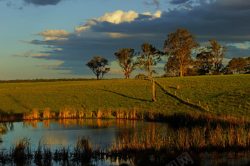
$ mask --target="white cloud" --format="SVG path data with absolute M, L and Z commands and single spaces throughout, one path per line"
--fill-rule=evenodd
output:
M 136 12 L 132 10 L 125 12 L 127 11 L 120 10 L 118 10 L 113 12 L 107 13 L 106 12 L 103 16 L 89 20 L 83 25 L 75 27 L 75 32 L 80 33 L 90 29 L 93 26 L 99 24 L 97 23 L 107 22 L 113 24 L 119 24 L 123 23 L 136 21 L 136 19 L 139 19 L 141 15 L 142 16 L 147 16 L 147 19 L 150 20 L 154 19 L 159 18 L 162 16 L 162 12 L 160 11 L 159 10 L 154 13 L 146 12 L 141 14 Z
M 139 14 L 137 12 L 130 10 L 132 11 L 125 12 L 121 10 L 118 10 L 112 13 L 106 13 L 102 16 L 96 19 L 97 20 L 100 22 L 107 22 L 115 24 L 119 24 L 125 22 L 131 22 L 135 20 L 135 19 L 139 17 Z
M 85 31 L 91 28 L 92 26 L 97 24 L 97 21 L 93 19 L 90 19 L 92 20 L 88 20 L 84 25 L 82 25 L 75 27 L 75 32 L 78 33 Z
M 66 40 L 70 33 L 64 30 L 46 30 L 44 31 L 39 33 L 39 35 L 43 36 L 45 41 L 56 40 Z
M 121 10 L 118 10 L 113 12 L 107 13 L 106 12 L 103 16 L 96 18 L 94 18 L 89 20 L 83 25 L 75 27 L 75 32 L 79 33 L 82 32 L 83 32 L 89 29 L 94 25 L 95 25 L 99 22 L 107 22 L 115 24 L 119 24 L 125 22 L 129 22 L 134 21 L 137 17 L 138 19 L 139 15 L 138 13 L 134 11 L 130 11 L 126 12 Z
M 142 15 L 153 17 L 150 19 L 160 18 L 162 16 L 162 12 L 159 10 L 154 13 L 153 14 L 149 12 L 142 13 Z
M 239 49 L 246 50 L 250 49 L 250 42 L 248 41 L 241 43 L 231 43 L 227 44 L 227 46 L 231 46 L 235 47 Z

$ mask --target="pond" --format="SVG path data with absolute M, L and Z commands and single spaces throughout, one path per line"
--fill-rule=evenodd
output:
M 206 127 L 195 127 L 191 129 L 183 128 L 176 129 L 165 123 L 122 120 L 78 119 L 80 120 L 67 119 L 62 120 L 27 121 L 23 122 L 5 123 L 0 124 L 0 130 L 2 134 L 0 134 L 0 150 L 2 154 L 7 153 L 22 139 L 28 140 L 31 151 L 36 151 L 40 145 L 49 149 L 53 152 L 63 148 L 67 149 L 70 152 L 74 151 L 77 141 L 83 138 L 88 140 L 93 151 L 104 152 L 111 151 L 116 153 L 109 153 L 114 155 L 105 155 L 99 158 L 94 158 L 87 164 L 100 166 L 111 165 L 119 165 L 123 164 L 132 165 L 152 165 L 152 163 L 156 165 L 169 164 L 181 165 L 179 158 L 185 158 L 184 165 L 197 165 L 197 161 L 199 165 L 250 165 L 250 153 L 246 152 L 237 153 L 229 152 L 194 152 L 194 147 L 205 147 L 207 143 L 206 138 L 201 136 L 203 132 L 205 133 Z M 221 129 L 216 128 L 208 132 L 215 134 Z M 50 165 L 61 165 L 61 162 L 52 161 Z M 119 157 L 118 153 L 125 153 L 124 157 Z M 215 142 L 214 144 L 218 146 L 224 142 Z M 216 135 L 216 141 L 223 141 Z M 210 137 L 209 146 L 213 143 Z M 156 155 L 162 160 L 158 162 Z M 36 165 L 30 162 L 28 165 Z M 139 156 L 138 151 L 143 153 Z M 226 136 L 224 132 L 227 130 L 223 130 L 224 136 Z M 99 153 L 97 156 L 101 156 Z

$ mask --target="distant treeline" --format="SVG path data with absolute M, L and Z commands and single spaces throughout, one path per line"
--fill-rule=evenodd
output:
M 164 68 L 165 74 L 162 76 L 177 76 L 202 75 L 230 74 L 237 73 L 250 73 L 250 57 L 242 58 L 234 58 L 230 61 L 228 65 L 224 66 L 223 64 L 223 60 L 225 56 L 226 47 L 221 45 L 214 39 L 209 40 L 208 45 L 202 46 L 197 42 L 192 34 L 188 30 L 184 29 L 177 29 L 176 32 L 170 33 L 165 41 L 163 45 L 163 50 L 159 50 L 149 43 L 144 43 L 141 45 L 141 49 L 138 53 L 132 48 L 122 48 L 117 51 L 114 54 L 123 72 L 125 79 L 129 78 L 131 74 L 135 69 L 139 68 L 145 70 L 147 77 L 151 78 L 156 71 L 157 64 L 162 61 L 162 57 L 166 57 L 167 61 Z M 97 79 L 101 79 L 104 75 L 110 71 L 110 69 L 108 66 L 108 60 L 101 56 L 94 56 L 86 65 L 91 69 L 96 76 Z

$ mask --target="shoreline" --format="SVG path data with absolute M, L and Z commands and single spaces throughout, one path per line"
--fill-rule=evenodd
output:
M 167 123 L 175 127 L 190 127 L 198 125 L 203 126 L 210 124 L 213 126 L 219 125 L 227 127 L 230 126 L 243 126 L 250 127 L 250 120 L 246 118 L 233 116 L 229 115 L 217 115 L 212 113 L 206 112 L 192 112 L 182 113 L 184 112 L 170 114 L 166 114 L 148 111 L 139 111 L 135 109 L 129 110 L 122 109 L 114 110 L 109 109 L 101 111 L 102 110 L 94 111 L 76 111 L 72 109 L 65 109 L 59 112 L 54 112 L 49 109 L 45 109 L 42 113 L 36 109 L 32 109 L 34 110 L 29 113 L 12 113 L 14 114 L 6 113 L 0 113 L 0 123 L 9 122 L 25 121 L 40 120 L 49 120 L 56 119 L 54 120 L 63 119 L 71 119 L 75 120 L 80 119 L 105 119 L 128 120 L 135 120 L 153 122 L 158 122 Z

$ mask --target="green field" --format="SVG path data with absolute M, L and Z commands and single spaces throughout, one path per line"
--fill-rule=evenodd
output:
M 133 109 L 137 109 L 143 111 L 159 112 L 167 115 L 179 112 L 185 112 L 200 111 L 181 103 L 174 98 L 166 94 L 157 86 L 157 102 L 151 102 L 151 83 L 146 80 L 92 80 L 70 81 L 40 82 L 3 83 L 0 83 L 0 112 L 11 113 L 21 113 L 28 112 L 35 108 L 42 111 L 46 108 L 50 108 L 52 111 L 59 112 L 62 108 L 82 109 L 90 111 L 95 111 L 99 109 L 104 110 L 113 109 L 111 110 L 122 109 L 128 110 Z M 231 75 L 229 76 L 206 76 L 175 78 L 161 78 L 155 79 L 168 91 L 185 100 L 189 100 L 193 103 L 199 103 L 203 106 L 209 105 L 209 112 L 236 115 L 242 115 L 250 117 L 250 75 Z
M 173 93 L 182 98 L 198 105 L 200 104 L 204 107 L 208 106 L 210 112 L 219 114 L 223 114 L 236 115 L 241 116 L 241 115 L 250 117 L 250 75 L 223 75 L 219 76 L 200 76 L 192 77 L 178 78 L 158 79 L 157 81 L 166 88 L 169 92 Z M 179 90 L 174 88 L 179 84 Z

